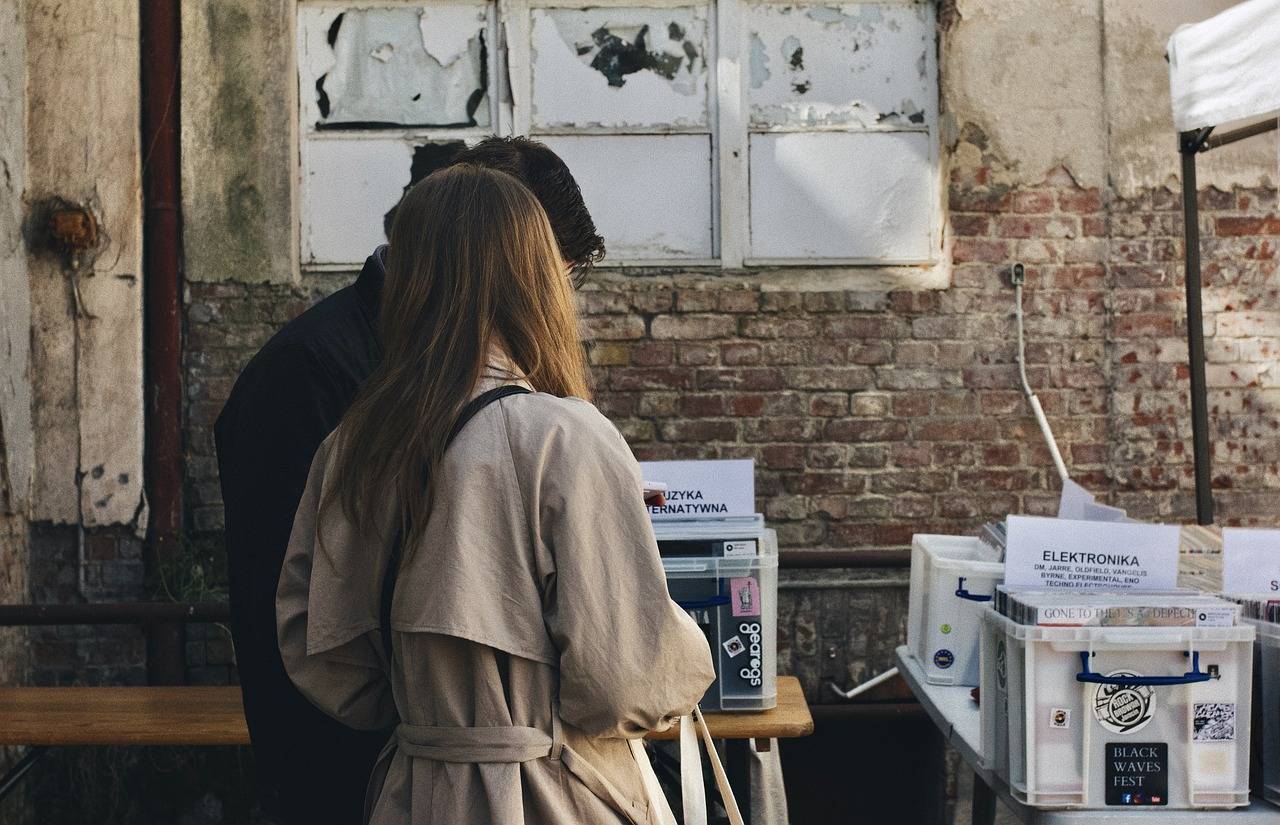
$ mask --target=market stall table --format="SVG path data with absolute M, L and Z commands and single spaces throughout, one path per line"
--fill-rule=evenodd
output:
M 972 825 L 991 825 L 995 816 L 995 800 L 1000 799 L 1023 822 L 1029 825 L 1085 825 L 1089 823 L 1199 823 L 1203 825 L 1280 825 L 1280 809 L 1258 800 L 1246 808 L 1230 810 L 1046 810 L 1028 807 L 1012 798 L 1006 783 L 982 765 L 979 707 L 971 696 L 972 687 L 926 684 L 921 666 L 905 645 L 895 649 L 899 672 L 943 735 L 975 775 Z
M 246 745 L 250 743 L 238 686 L 217 687 L 26 687 L 0 688 L 0 746 L 203 745 Z M 777 679 L 778 707 L 767 711 L 735 713 L 711 712 L 704 714 L 712 736 L 728 741 L 731 779 L 736 774 L 735 788 L 740 800 L 748 796 L 743 774 L 736 769 L 745 766 L 746 741 L 801 737 L 813 733 L 813 720 L 797 678 L 782 675 Z M 17 777 L 12 770 L 9 777 L 0 781 L 0 798 Z M 678 728 L 651 737 L 670 740 L 678 736 Z

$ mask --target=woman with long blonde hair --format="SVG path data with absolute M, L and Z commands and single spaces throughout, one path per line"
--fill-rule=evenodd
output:
M 375 823 L 658 823 L 661 813 L 646 790 L 648 764 L 627 741 L 664 728 L 692 709 L 714 677 L 708 644 L 694 623 L 670 600 L 641 492 L 640 470 L 619 432 L 589 403 L 589 384 L 570 284 L 545 214 L 530 192 L 502 172 L 461 165 L 434 173 L 409 192 L 395 217 L 379 319 L 383 360 L 342 422 L 317 453 L 295 521 L 277 596 L 278 635 L 283 659 L 294 684 L 318 707 L 353 728 L 394 729 L 370 781 L 365 820 Z

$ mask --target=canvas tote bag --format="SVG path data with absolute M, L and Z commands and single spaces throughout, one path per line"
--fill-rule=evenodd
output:
M 700 733 L 708 754 L 716 784 L 731 825 L 744 825 L 744 821 L 701 711 L 695 707 L 691 716 L 681 717 L 679 730 L 682 808 L 684 825 L 706 825 L 708 818 L 698 737 Z M 641 773 L 651 809 L 656 811 L 661 825 L 676 825 L 674 817 L 659 784 L 641 740 L 633 739 L 629 742 Z

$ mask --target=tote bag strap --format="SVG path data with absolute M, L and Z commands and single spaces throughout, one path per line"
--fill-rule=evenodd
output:
M 699 708 L 695 707 L 691 716 L 697 725 L 708 754 L 716 784 L 731 825 L 745 825 L 744 821 L 733 792 L 704 718 Z M 701 770 L 697 778 L 700 785 L 701 779 Z M 684 773 L 682 765 L 682 778 Z
M 402 550 L 402 536 L 398 528 L 382 583 L 380 603 L 380 631 L 382 643 L 388 664 L 392 662 L 392 633 L 390 623 L 391 608 Z M 508 396 L 520 394 L 527 394 L 531 392 L 528 388 L 518 385 L 503 385 L 487 391 L 475 397 L 464 406 L 450 431 L 446 444 L 446 450 L 470 420 L 488 405 Z
M 691 716 L 680 717 L 679 735 L 682 807 L 684 825 L 707 825 L 708 818 L 698 738 L 700 734 L 709 756 L 714 778 L 731 825 L 744 825 L 744 820 L 705 721 L 699 709 L 695 708 Z M 651 810 L 656 811 L 656 818 L 660 825 L 674 825 L 674 818 L 650 765 L 641 740 L 630 740 L 631 748 L 641 771 L 644 786 Z

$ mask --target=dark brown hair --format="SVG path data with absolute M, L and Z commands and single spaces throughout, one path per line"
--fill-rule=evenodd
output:
M 583 200 L 579 186 L 564 161 L 553 151 L 542 143 L 523 136 L 509 137 L 492 136 L 458 154 L 454 162 L 472 164 L 505 172 L 525 184 L 538 200 L 546 212 L 563 260 L 572 266 L 575 285 L 579 285 L 589 272 L 605 256 L 605 245 Z

